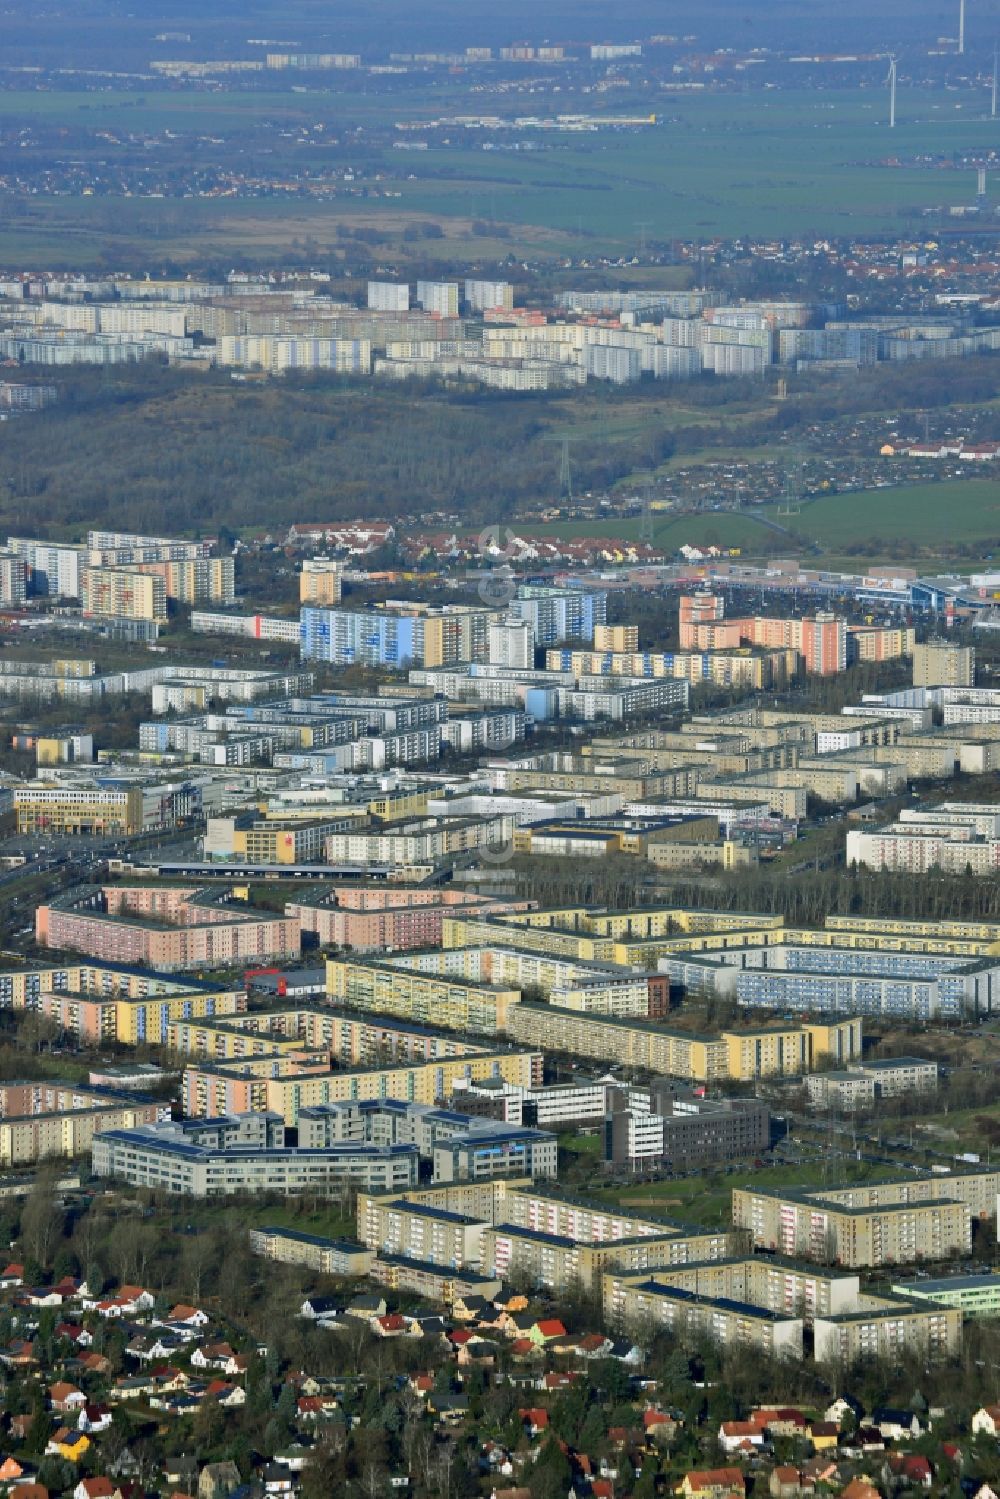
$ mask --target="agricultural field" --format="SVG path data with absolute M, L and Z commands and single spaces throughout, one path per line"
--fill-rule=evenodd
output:
M 423 260 L 531 255 L 541 260 L 635 249 L 640 231 L 652 242 L 740 235 L 838 235 L 932 231 L 940 207 L 972 200 L 975 186 L 968 173 L 887 166 L 886 96 L 880 85 L 840 90 L 750 90 L 742 94 L 676 95 L 664 90 L 623 96 L 613 109 L 657 114 L 657 124 L 644 130 L 573 135 L 536 131 L 529 151 L 508 149 L 506 133 L 486 151 L 475 134 L 456 130 L 445 146 L 439 131 L 428 134 L 429 149 L 402 154 L 392 148 L 393 128 L 472 108 L 516 112 L 525 105 L 475 97 L 453 80 L 386 92 L 368 90 L 363 76 L 309 88 L 308 93 L 230 86 L 206 90 L 150 88 L 149 93 L 10 90 L 0 93 L 0 128 L 64 131 L 83 161 L 97 153 L 112 166 L 147 136 L 205 168 L 255 169 L 292 177 L 303 167 L 320 174 L 357 156 L 366 177 L 364 190 L 338 185 L 330 199 L 317 202 L 297 190 L 250 199 L 188 196 L 8 196 L 0 238 L 0 260 L 92 264 L 143 246 L 174 262 L 202 263 L 236 253 L 268 259 L 305 246 L 314 258 L 336 256 L 338 227 L 377 228 L 404 261 L 416 253 L 403 234 L 430 220 L 442 237 L 418 243 Z M 901 160 L 991 146 L 986 91 L 901 88 L 891 154 Z M 571 88 L 561 100 L 541 100 L 538 111 L 593 107 Z M 303 132 L 310 136 L 308 156 L 294 148 Z M 17 155 L 28 170 L 33 148 Z
M 783 537 L 790 554 L 814 554 L 817 560 L 902 561 L 918 554 L 948 562 L 958 546 L 977 545 L 986 557 L 1000 546 L 1000 481 L 971 480 L 911 485 L 827 496 L 803 502 L 799 514 L 785 515 L 773 504 L 736 511 L 712 510 L 654 520 L 653 543 L 671 554 L 684 544 L 740 548 L 746 557 L 778 554 Z M 638 540 L 640 523 L 637 519 L 576 521 L 529 529 L 532 533 L 567 537 L 606 535 Z

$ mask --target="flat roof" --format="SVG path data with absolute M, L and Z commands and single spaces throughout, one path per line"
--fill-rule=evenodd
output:
M 424 1206 L 404 1199 L 381 1205 L 397 1212 L 407 1213 L 465 1227 L 485 1226 L 486 1220 L 440 1208 L 429 1205 Z
M 905 1294 L 933 1295 L 954 1291 L 963 1291 L 995 1289 L 1000 1291 L 1000 1271 L 987 1273 L 958 1275 L 950 1277 L 926 1278 L 902 1280 L 895 1283 L 893 1289 Z
M 779 1313 L 767 1308 L 731 1298 L 705 1296 L 676 1287 L 649 1281 L 641 1284 L 633 1289 L 663 1298 L 682 1302 L 688 1305 L 701 1305 L 775 1324 L 802 1320 L 788 1314 Z
M 253 1231 L 329 1249 L 346 1252 L 368 1252 L 366 1246 L 357 1241 L 333 1239 L 309 1234 L 291 1229 L 269 1225 Z

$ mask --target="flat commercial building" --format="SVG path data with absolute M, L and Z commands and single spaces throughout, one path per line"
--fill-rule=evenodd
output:
M 139 788 L 121 789 L 96 785 L 85 786 L 75 785 L 33 785 L 15 788 L 14 807 L 18 835 L 71 834 L 126 836 L 141 832 L 143 827 L 143 795 Z
M 340 1193 L 346 1181 L 369 1190 L 395 1190 L 416 1184 L 420 1160 L 415 1146 L 354 1143 L 311 1149 L 286 1147 L 283 1121 L 265 1114 L 251 1114 L 215 1120 L 162 1123 L 129 1130 L 112 1130 L 94 1136 L 92 1166 L 95 1175 L 123 1181 L 132 1186 L 198 1197 L 263 1194 L 328 1196 Z
M 654 1086 L 650 1110 L 617 1109 L 607 1118 L 604 1129 L 605 1161 L 638 1170 L 667 1166 L 674 1169 L 689 1169 L 710 1162 L 722 1160 L 733 1161 L 766 1151 L 770 1142 L 770 1116 L 766 1104 L 754 1099 L 704 1100 L 693 1098 L 671 1098 Z
M 892 1291 L 913 1301 L 933 1303 L 938 1306 L 954 1308 L 964 1317 L 994 1319 L 1000 1316 L 1000 1273 L 980 1273 L 967 1275 L 954 1275 L 937 1278 L 925 1277 L 898 1281 L 892 1286 Z

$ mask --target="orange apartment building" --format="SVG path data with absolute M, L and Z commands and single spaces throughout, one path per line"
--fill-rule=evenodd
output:
M 36 909 L 35 938 L 42 946 L 83 953 L 110 961 L 168 972 L 196 968 L 225 968 L 301 956 L 300 929 L 297 920 L 232 902 L 229 892 L 154 886 L 111 886 L 79 892 Z
M 493 901 L 455 890 L 402 890 L 353 888 L 338 889 L 330 899 L 287 903 L 284 914 L 297 920 L 303 933 L 308 932 L 316 936 L 320 945 L 348 946 L 356 951 L 403 950 L 441 945 L 442 925 L 445 916 L 463 911 L 479 915 L 528 909 L 528 902 Z
M 682 649 L 709 650 L 725 650 L 747 645 L 776 649 L 793 649 L 801 656 L 805 672 L 811 674 L 830 675 L 847 670 L 847 627 L 845 621 L 826 611 L 802 618 L 758 616 L 730 619 L 724 619 L 724 599 L 713 595 L 699 594 L 681 597 L 679 609 L 679 636 Z

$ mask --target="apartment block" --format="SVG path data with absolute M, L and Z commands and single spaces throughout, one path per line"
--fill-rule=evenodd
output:
M 282 1228 L 266 1227 L 249 1231 L 249 1241 L 252 1252 L 274 1262 L 304 1266 L 318 1274 L 348 1277 L 368 1275 L 374 1261 L 374 1251 L 352 1241 L 335 1240 Z
M 818 1057 L 827 1053 L 860 1054 L 861 1022 L 852 1018 L 840 1026 L 771 1028 L 713 1036 L 699 1036 L 646 1021 L 574 1013 L 551 1005 L 543 1006 L 521 1002 L 508 1011 L 506 1033 L 515 1043 L 645 1070 L 693 1082 L 714 1082 L 729 1079 L 747 1081 L 765 1075 L 796 1075 L 809 1068 Z
M 918 687 L 973 687 L 975 680 L 975 651 L 973 647 L 963 646 L 944 640 L 932 640 L 915 645 L 913 655 L 913 686 Z
M 369 309 L 382 312 L 405 312 L 409 309 L 410 295 L 409 286 L 405 284 L 369 281 L 367 285 L 367 305 Z
M 85 566 L 80 571 L 80 600 L 84 615 L 158 622 L 165 622 L 167 618 L 167 597 L 166 584 L 163 577 L 141 571 L 139 567 L 101 567 Z
M 425 311 L 437 314 L 443 317 L 457 318 L 459 310 L 459 284 L 452 282 L 438 282 L 423 280 L 418 280 L 416 284 L 416 301 Z
M 924 812 L 904 808 L 895 822 L 870 831 L 852 829 L 846 834 L 845 861 L 877 869 L 920 875 L 939 868 L 943 873 L 990 875 L 1000 870 L 1000 807 L 991 804 L 975 810 L 963 803 L 946 803 Z
M 282 1055 L 277 1047 L 263 1045 L 245 1059 L 188 1065 L 183 1074 L 181 1094 L 185 1116 L 209 1118 L 261 1109 L 280 1115 L 289 1126 L 296 1126 L 302 1110 L 329 1105 L 394 1098 L 429 1107 L 448 1102 L 459 1083 L 498 1081 L 511 1087 L 527 1087 L 541 1070 L 541 1053 L 481 1051 L 472 1048 L 456 1056 L 441 1056 L 425 1061 L 398 1061 L 362 1066 L 343 1061 L 331 1072 L 332 1052 L 313 1053 L 294 1051 Z M 174 1026 L 169 1033 L 183 1042 L 201 1028 Z
M 466 906 L 471 910 L 508 909 L 506 902 L 492 902 L 442 887 L 437 890 L 385 890 L 369 892 L 374 898 L 360 909 L 346 904 L 341 893 L 314 901 L 302 900 L 285 905 L 286 914 L 297 920 L 302 931 L 314 934 L 321 946 L 349 947 L 355 952 L 391 953 L 396 951 L 441 946 L 444 919 Z
M 872 1199 L 869 1189 L 788 1193 L 741 1187 L 733 1190 L 733 1216 L 736 1226 L 750 1231 L 755 1246 L 791 1256 L 857 1268 L 876 1268 L 884 1265 L 944 1260 L 954 1255 L 967 1256 L 971 1251 L 970 1208 L 955 1196 L 953 1177 L 940 1177 L 924 1184 L 927 1192 L 902 1200 L 885 1191 Z
M 815 1074 L 806 1078 L 807 1097 L 812 1106 L 825 1109 L 834 1108 L 847 1112 L 874 1106 L 877 1099 L 895 1097 L 914 1092 L 931 1092 L 937 1090 L 939 1069 L 937 1063 L 914 1057 L 895 1057 L 854 1064 L 846 1069 Z
M 456 1256 L 456 1268 L 476 1264 L 483 1275 L 503 1281 L 518 1276 L 558 1294 L 579 1285 L 599 1290 L 605 1270 L 643 1270 L 652 1265 L 721 1258 L 732 1251 L 735 1241 L 730 1231 L 701 1231 L 564 1197 L 559 1191 L 517 1180 L 457 1182 L 406 1193 L 395 1199 L 359 1192 L 357 1206 L 359 1239 L 377 1250 L 432 1262 L 450 1252 Z
M 43 540 L 9 537 L 6 550 L 23 558 L 27 570 L 26 583 L 28 596 L 47 596 L 78 599 L 80 590 L 80 567 L 85 558 L 84 548 L 76 545 L 61 545 Z
M 171 560 L 158 560 L 134 564 L 138 571 L 163 579 L 166 599 L 187 604 L 208 602 L 212 603 L 231 604 L 235 598 L 235 582 L 234 559 L 230 556 Z
M 247 963 L 299 957 L 302 939 L 295 920 L 245 906 L 228 892 L 171 886 L 108 886 L 79 889 L 36 909 L 35 934 L 39 944 L 167 972 L 189 968 L 221 968 Z
M 914 656 L 915 633 L 912 627 L 882 627 L 862 625 L 847 625 L 847 657 L 849 665 L 860 662 L 877 662 Z
M 397 1016 L 419 1023 L 489 1035 L 507 1031 L 510 1012 L 518 1006 L 520 991 L 513 985 L 495 985 L 455 976 L 409 970 L 394 963 L 344 958 L 327 959 L 327 993 L 336 1003 L 372 1012 Z
M 324 558 L 308 558 L 303 561 L 299 576 L 299 596 L 301 604 L 323 608 L 341 603 L 343 564 L 336 559 Z
M 492 311 L 498 309 L 509 311 L 513 308 L 513 285 L 501 281 L 478 279 L 466 279 L 464 285 L 464 300 L 470 310 L 476 312 Z
M 198 1197 L 242 1195 L 259 1197 L 263 1194 L 328 1196 L 340 1193 L 346 1181 L 368 1190 L 394 1191 L 416 1184 L 420 1159 L 415 1146 L 384 1146 L 355 1143 L 308 1149 L 285 1146 L 284 1123 L 268 1115 L 250 1114 L 216 1120 L 175 1122 L 102 1132 L 93 1139 L 92 1169 L 96 1176 L 113 1178 L 136 1187 Z
M 840 1269 L 830 1270 L 775 1254 L 766 1258 L 743 1256 L 637 1274 L 609 1273 L 604 1276 L 603 1295 L 605 1316 L 610 1325 L 623 1329 L 660 1325 L 689 1336 L 697 1330 L 723 1345 L 741 1344 L 758 1347 L 768 1354 L 802 1356 L 804 1327 L 813 1330 L 813 1355 L 818 1363 L 849 1365 L 862 1358 L 898 1358 L 915 1353 L 935 1359 L 954 1356 L 961 1347 L 961 1316 L 919 1308 L 901 1296 L 862 1292 L 859 1276 Z
M 735 1347 L 755 1349 L 768 1358 L 801 1359 L 803 1351 L 803 1320 L 792 1311 L 778 1311 L 731 1299 L 704 1297 L 672 1283 L 668 1277 L 660 1273 L 641 1279 L 624 1282 L 616 1300 L 616 1322 L 624 1331 L 642 1329 L 647 1337 L 651 1328 L 670 1331 L 687 1340 L 706 1339 L 719 1348 Z M 615 1278 L 613 1273 L 605 1273 L 605 1282 Z
M 906 1022 L 935 1020 L 952 1024 L 967 1016 L 988 1015 L 1000 1001 L 1000 956 L 992 959 L 957 957 L 929 941 L 910 949 L 903 943 L 817 941 L 818 934 L 788 931 L 780 941 L 728 949 L 675 952 L 661 959 L 660 968 L 688 992 L 724 995 L 743 1007 L 831 1015 L 882 1015 Z
M 0 1121 L 0 1167 L 9 1168 L 25 1166 L 54 1157 L 73 1158 L 90 1150 L 94 1136 L 101 1131 L 156 1123 L 163 1115 L 163 1106 L 155 1102 L 124 1098 L 98 1100 L 84 1095 L 82 1099 L 71 1101 L 71 1106 L 19 1113 L 5 1111 Z

